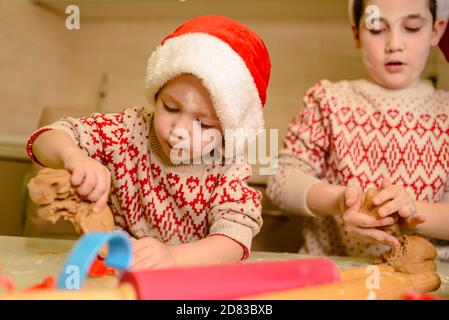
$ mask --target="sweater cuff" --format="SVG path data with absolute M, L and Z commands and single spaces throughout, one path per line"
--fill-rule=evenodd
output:
M 33 144 L 37 137 L 38 137 L 43 133 L 47 131 L 52 130 L 51 128 L 44 128 L 46 127 L 39 129 L 32 134 L 28 140 L 26 147 L 27 154 L 30 159 L 34 162 L 41 166 L 46 167 L 46 166 L 41 163 L 35 156 L 32 150 L 32 148 Z
M 314 185 L 323 182 L 315 177 L 302 171 L 294 171 L 287 179 L 283 187 L 283 191 L 280 195 L 280 201 L 284 209 L 289 212 L 301 215 L 312 217 L 316 217 L 316 215 L 308 208 L 307 203 L 307 194 L 310 188 Z
M 224 236 L 233 240 L 242 246 L 244 252 L 241 260 L 245 260 L 249 257 L 253 235 L 251 228 L 229 220 L 221 219 L 213 224 L 210 228 L 209 235 L 207 236 L 212 236 L 219 235 Z
M 44 164 L 40 163 L 41 162 L 37 159 L 32 151 L 32 147 L 36 139 L 43 133 L 47 131 L 54 130 L 58 130 L 63 131 L 68 134 L 75 144 L 79 147 L 79 145 L 78 141 L 74 135 L 73 131 L 65 126 L 54 123 L 54 124 L 43 127 L 35 131 L 29 138 L 27 142 L 26 150 L 28 155 L 30 159 L 39 165 L 46 167 Z

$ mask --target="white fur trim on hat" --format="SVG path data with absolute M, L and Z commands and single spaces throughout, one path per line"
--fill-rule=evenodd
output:
M 449 0 L 437 0 L 437 19 L 448 19 L 449 17 Z M 348 0 L 348 6 L 350 22 L 354 24 L 354 17 L 353 12 L 354 0 Z
M 148 61 L 147 71 L 145 83 L 146 95 L 151 107 L 155 106 L 155 97 L 158 92 L 166 83 L 180 75 L 186 73 L 192 74 L 201 79 L 203 84 L 208 91 L 223 129 L 249 129 L 256 130 L 264 128 L 262 105 L 255 82 L 243 59 L 226 43 L 218 38 L 204 33 L 191 33 L 169 39 L 155 50 Z

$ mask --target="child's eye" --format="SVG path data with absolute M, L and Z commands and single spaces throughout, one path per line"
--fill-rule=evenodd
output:
M 213 125 L 209 125 L 202 122 L 201 123 L 201 127 L 205 129 L 209 129 L 213 128 Z
M 206 129 L 210 129 L 214 127 L 214 125 L 210 125 L 204 122 L 199 119 L 196 119 L 195 122 L 200 124 L 201 128 Z
M 385 30 L 383 29 L 369 29 L 369 32 L 372 34 L 376 35 L 380 34 Z
M 417 32 L 419 32 L 421 28 L 416 28 L 406 27 L 406 29 L 405 27 L 406 31 L 414 33 Z
M 178 112 L 178 109 L 172 108 L 168 106 L 164 103 L 163 105 L 165 110 L 171 113 L 175 113 Z

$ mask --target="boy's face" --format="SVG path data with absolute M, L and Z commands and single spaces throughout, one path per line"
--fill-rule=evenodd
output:
M 444 21 L 439 20 L 434 24 L 428 0 L 365 0 L 365 10 L 359 28 L 359 33 L 355 32 L 356 44 L 361 49 L 363 62 L 372 81 L 388 89 L 401 89 L 411 87 L 418 84 L 422 73 L 425 68 L 432 46 L 437 46 L 444 30 Z M 378 14 L 374 11 L 366 13 L 371 8 L 377 9 Z
M 156 134 L 163 149 L 166 154 L 173 162 L 189 160 L 200 157 L 210 152 L 222 140 L 221 130 L 221 126 L 208 92 L 199 79 L 192 75 L 183 74 L 166 84 L 159 93 L 157 98 L 154 122 Z

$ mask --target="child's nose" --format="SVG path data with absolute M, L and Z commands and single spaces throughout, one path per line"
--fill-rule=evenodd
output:
M 400 51 L 404 50 L 404 45 L 402 37 L 400 33 L 396 31 L 393 31 L 389 33 L 389 36 L 386 45 L 386 52 L 389 53 Z
M 191 136 L 192 128 L 192 121 L 185 117 L 179 117 L 173 124 L 170 133 L 170 140 L 175 143 L 176 142 L 182 141 L 187 139 Z
M 175 143 L 188 139 L 189 137 L 190 136 L 188 131 L 184 129 L 180 128 L 174 128 L 170 133 L 170 137 L 169 139 L 171 143 Z
M 192 129 L 192 125 L 193 125 L 192 121 L 189 117 L 185 117 L 181 116 L 177 118 L 173 125 L 173 129 L 176 130 L 182 130 L 186 131 L 190 133 Z

